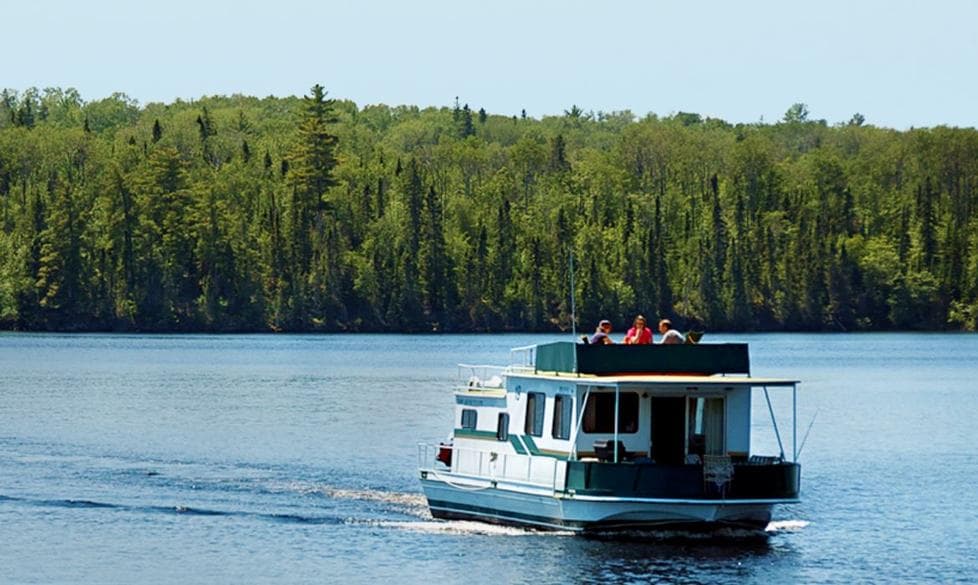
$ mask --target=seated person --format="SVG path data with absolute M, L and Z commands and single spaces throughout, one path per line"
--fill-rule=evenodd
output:
M 673 328 L 670 319 L 661 319 L 658 326 L 659 331 L 662 336 L 661 344 L 681 344 L 685 343 L 685 339 L 683 335 Z
M 634 321 L 633 327 L 628 330 L 624 339 L 624 344 L 652 344 L 652 332 L 646 325 L 646 320 L 643 315 L 638 315 Z
M 595 332 L 587 341 L 591 344 L 613 344 L 614 342 L 609 336 L 612 330 L 612 325 L 610 321 L 606 320 L 601 320 Z

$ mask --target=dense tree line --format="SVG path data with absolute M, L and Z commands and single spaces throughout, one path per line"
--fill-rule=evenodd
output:
M 74 90 L 50 89 L 0 93 L 0 328 L 38 330 L 249 331 L 474 331 L 570 329 L 569 262 L 574 258 L 578 322 L 587 330 L 602 317 L 624 326 L 636 313 L 677 318 L 683 326 L 728 330 L 976 329 L 978 319 L 978 131 L 944 127 L 898 131 L 870 126 L 858 113 L 848 124 L 830 126 L 796 103 L 777 124 L 736 124 L 688 113 L 638 118 L 629 112 L 587 112 L 575 106 L 556 117 L 498 116 L 457 103 L 443 108 L 365 106 L 329 99 L 320 85 L 303 98 L 214 97 L 141 106 L 123 94 L 87 103 Z

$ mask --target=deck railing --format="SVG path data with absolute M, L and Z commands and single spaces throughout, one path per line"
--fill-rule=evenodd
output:
M 457 390 L 469 390 L 477 388 L 494 389 L 502 389 L 504 382 L 503 377 L 507 368 L 502 366 L 492 365 L 464 364 L 458 364 L 458 375 Z
M 531 485 L 556 491 L 563 491 L 566 480 L 566 461 L 552 457 L 502 453 L 445 445 L 418 443 L 419 469 L 436 473 L 443 472 L 467 478 L 494 482 L 505 481 Z M 450 465 L 446 465 L 435 456 L 446 453 L 451 453 Z

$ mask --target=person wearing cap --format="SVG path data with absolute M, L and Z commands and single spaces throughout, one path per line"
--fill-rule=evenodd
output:
M 606 320 L 601 320 L 594 334 L 588 338 L 588 344 L 614 344 L 613 340 L 609 336 L 612 330 L 612 325 L 610 321 Z
M 670 320 L 668 319 L 662 319 L 659 323 L 658 328 L 662 336 L 661 344 L 681 344 L 685 343 L 685 339 L 681 333 L 674 329 Z
M 633 326 L 628 331 L 624 339 L 624 344 L 652 344 L 652 332 L 646 325 L 646 319 L 642 314 L 635 317 Z

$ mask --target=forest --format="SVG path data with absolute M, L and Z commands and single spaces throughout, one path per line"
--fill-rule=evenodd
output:
M 0 95 L 0 329 L 40 331 L 249 332 L 441 332 L 570 330 L 572 265 L 578 330 L 591 330 L 599 319 L 611 319 L 620 332 L 636 314 L 672 318 L 683 330 L 750 331 L 975 330 L 978 324 L 978 130 L 943 127 L 898 130 L 875 127 L 860 113 L 843 125 L 812 119 L 805 104 L 793 104 L 779 121 L 735 124 L 693 113 L 638 116 L 629 111 L 595 112 L 573 105 L 559 115 L 496 114 L 449 99 L 444 107 L 363 105 L 332 97 L 318 84 L 304 97 L 215 96 L 141 105 L 123 93 L 87 102 L 72 88 L 5 90 Z

